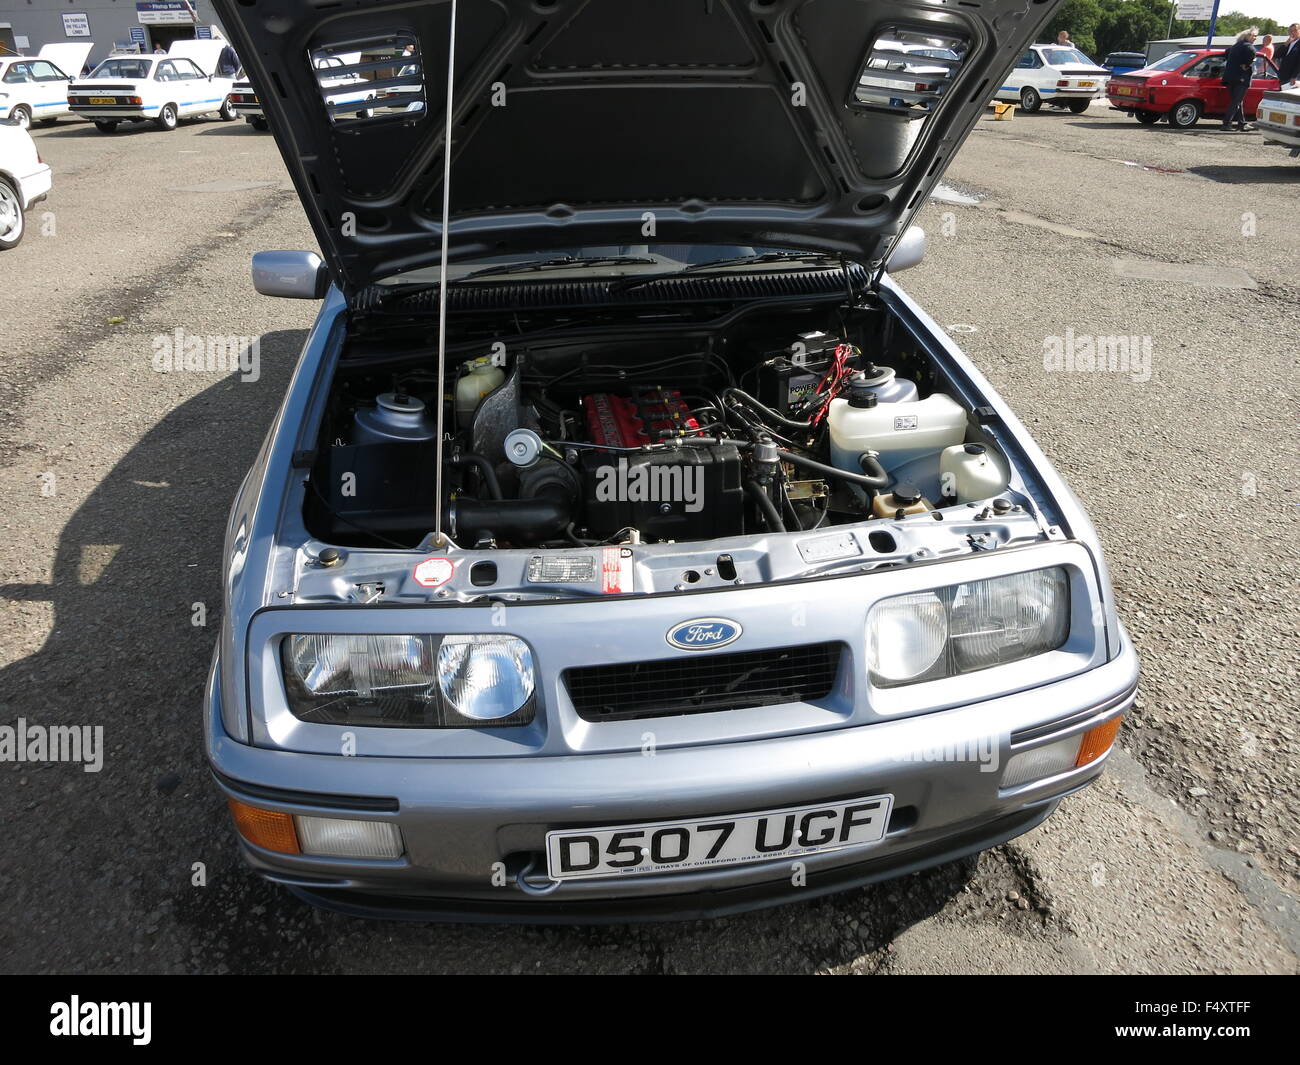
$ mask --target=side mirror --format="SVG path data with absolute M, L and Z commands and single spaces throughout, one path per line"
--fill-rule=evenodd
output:
M 896 243 L 886 263 L 886 269 L 891 275 L 920 263 L 924 258 L 927 240 L 925 232 L 921 227 L 914 225 L 908 228 Z
M 264 296 L 303 299 L 322 299 L 328 290 L 331 279 L 326 265 L 316 253 L 307 251 L 266 251 L 255 253 L 252 258 L 252 277 L 255 290 Z

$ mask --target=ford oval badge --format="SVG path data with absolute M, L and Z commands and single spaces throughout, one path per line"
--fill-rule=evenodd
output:
M 743 630 L 739 623 L 727 619 L 717 618 L 697 618 L 677 624 L 667 632 L 666 639 L 674 647 L 685 650 L 700 650 L 726 646 L 739 638 Z

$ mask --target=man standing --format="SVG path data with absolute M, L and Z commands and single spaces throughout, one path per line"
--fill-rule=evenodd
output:
M 217 62 L 217 73 L 224 77 L 235 77 L 240 69 L 241 64 L 232 45 L 226 44 L 219 54 Z
M 1056 42 L 1058 46 L 1065 47 L 1071 47 L 1072 43 L 1070 39 L 1068 31 L 1062 29 L 1058 34 Z
M 1280 85 L 1285 88 L 1295 87 L 1300 79 L 1300 23 L 1294 23 L 1289 26 L 1289 37 L 1277 47 Z
M 1237 130 L 1245 130 L 1246 124 L 1243 105 L 1251 81 L 1256 54 L 1254 42 L 1258 34 L 1257 28 L 1253 27 L 1241 32 L 1226 54 L 1222 82 L 1229 90 L 1230 102 L 1221 127 L 1222 132 L 1230 130 L 1235 123 Z

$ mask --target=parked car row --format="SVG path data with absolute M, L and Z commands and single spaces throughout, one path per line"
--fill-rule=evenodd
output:
M 227 121 L 237 117 L 230 100 L 233 80 L 217 73 L 217 56 L 227 43 L 221 39 L 176 40 L 166 54 L 123 53 L 111 55 L 83 77 L 78 75 L 93 47 L 93 42 L 44 45 L 36 56 L 0 56 L 0 117 L 26 129 L 36 122 L 46 126 L 72 114 L 90 119 L 101 132 L 113 133 L 121 123 L 151 121 L 160 129 L 173 130 L 181 119 L 214 114 Z
M 174 130 L 180 119 L 213 114 L 228 122 L 237 117 L 230 97 L 235 80 L 215 73 L 217 56 L 226 43 L 220 40 L 194 39 L 175 41 L 166 54 L 152 55 L 127 54 L 108 57 L 86 77 L 75 79 L 68 87 L 68 105 L 72 113 L 92 120 L 100 132 L 113 133 L 122 122 L 152 121 L 160 130 Z
M 1105 95 L 1111 108 L 1131 115 L 1141 124 L 1152 125 L 1163 119 L 1176 128 L 1189 129 L 1206 117 L 1222 118 L 1229 106 L 1229 90 L 1222 82 L 1226 51 L 1222 48 L 1192 48 L 1173 52 L 1148 65 L 1142 53 L 1111 52 L 1099 66 L 1076 48 L 1038 44 L 1030 46 L 993 95 L 995 100 L 1018 102 L 1023 111 L 1038 112 L 1044 103 L 1079 114 L 1087 110 L 1093 100 Z M 1245 117 L 1255 121 L 1266 141 L 1289 148 L 1293 157 L 1300 156 L 1300 89 L 1282 89 L 1276 64 L 1268 56 L 1258 55 L 1244 103 Z

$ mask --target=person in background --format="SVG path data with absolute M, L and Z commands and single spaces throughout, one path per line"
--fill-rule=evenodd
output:
M 1272 35 L 1266 34 L 1262 38 L 1259 46 L 1256 54 L 1264 56 L 1271 61 L 1274 56 L 1274 48 Z
M 217 71 L 221 76 L 234 77 L 240 69 L 240 61 L 232 45 L 226 44 L 219 54 L 217 62 Z
M 1056 42 L 1058 46 L 1067 47 L 1071 47 L 1072 43 L 1070 39 L 1068 31 L 1062 29 L 1058 34 Z
M 1296 87 L 1300 77 L 1300 23 L 1292 23 L 1289 27 L 1289 37 L 1278 46 L 1276 51 L 1279 70 L 1279 80 L 1282 87 L 1287 88 Z
M 1235 125 L 1237 130 L 1246 130 L 1246 124 L 1243 106 L 1246 93 L 1250 85 L 1256 54 L 1254 42 L 1258 34 L 1257 28 L 1252 27 L 1241 32 L 1226 54 L 1222 82 L 1229 90 L 1230 102 L 1221 127 L 1221 131 L 1228 131 Z
M 154 49 L 154 54 L 166 54 L 166 49 L 160 44 L 156 45 Z

